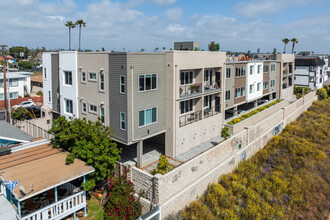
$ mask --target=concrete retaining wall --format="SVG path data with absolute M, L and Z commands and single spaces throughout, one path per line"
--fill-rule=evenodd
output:
M 259 122 L 252 123 L 236 134 L 225 141 L 192 159 L 181 165 L 165 175 L 158 174 L 153 176 L 139 169 L 132 167 L 133 173 L 133 181 L 137 191 L 140 189 L 150 190 L 150 186 L 155 192 L 147 194 L 149 200 L 152 196 L 154 204 L 160 204 L 162 208 L 162 216 L 165 217 L 171 214 L 174 214 L 181 210 L 192 201 L 196 200 L 197 196 L 203 194 L 209 184 L 218 180 L 219 176 L 233 171 L 240 161 L 250 158 L 267 144 L 271 139 L 275 135 L 282 131 L 286 124 L 294 120 L 301 115 L 301 113 L 311 106 L 313 101 L 317 99 L 315 91 L 294 102 L 287 106 L 279 109 L 265 119 Z

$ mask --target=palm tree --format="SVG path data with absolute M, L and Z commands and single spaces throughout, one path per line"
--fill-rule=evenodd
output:
M 297 45 L 298 41 L 296 38 L 292 38 L 290 41 L 292 42 L 292 55 L 294 52 L 294 48 L 296 43 Z
M 285 45 L 284 46 L 284 52 L 283 52 L 285 55 L 286 51 L 286 45 L 291 41 L 287 38 L 283 38 L 285 39 L 282 39 L 282 41 Z
M 143 48 L 141 48 L 140 52 L 144 52 L 146 50 Z
M 163 47 L 163 51 L 167 50 L 166 49 L 166 47 Z
M 80 51 L 81 39 L 81 29 L 82 25 L 84 28 L 86 25 L 86 23 L 81 19 L 79 20 L 77 20 L 75 24 L 75 25 L 79 25 L 79 47 L 78 51 Z
M 71 29 L 75 28 L 75 24 L 71 21 L 66 21 L 68 22 L 64 25 L 67 26 L 69 29 L 69 49 L 71 52 Z

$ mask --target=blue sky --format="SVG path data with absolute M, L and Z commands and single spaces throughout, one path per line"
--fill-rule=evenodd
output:
M 256 51 L 259 47 L 262 52 L 271 52 L 275 47 L 278 51 L 283 52 L 282 38 L 297 38 L 299 42 L 296 47 L 296 51 L 309 50 L 319 53 L 330 53 L 330 0 L 211 0 L 205 1 L 195 0 L 61 0 L 0 0 L 0 15 L 1 43 L 5 43 L 10 46 L 17 45 L 27 46 L 33 48 L 45 46 L 47 49 L 68 48 L 68 30 L 64 25 L 66 21 L 84 19 L 88 25 L 82 30 L 82 49 L 100 49 L 122 51 L 124 47 L 126 51 L 139 51 L 142 47 L 147 51 L 153 51 L 155 47 L 171 49 L 175 41 L 201 41 L 201 49 L 207 49 L 207 44 L 211 41 L 220 42 L 221 50 L 240 51 L 246 52 L 247 50 Z M 72 48 L 78 49 L 78 28 L 72 30 Z M 290 43 L 287 50 L 291 50 Z

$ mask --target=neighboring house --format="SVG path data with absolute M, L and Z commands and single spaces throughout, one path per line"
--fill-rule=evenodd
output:
M 43 91 L 43 75 L 32 75 L 31 78 L 31 92 L 36 93 L 40 91 Z
M 6 72 L 8 99 L 15 99 L 20 97 L 24 97 L 24 95 L 29 94 L 30 94 L 31 83 L 30 82 L 30 78 L 31 73 L 29 72 Z M 4 100 L 4 90 L 3 73 L 0 73 L 0 100 Z
M 95 171 L 93 167 L 88 166 L 81 160 L 75 159 L 74 163 L 69 165 L 64 162 L 68 153 L 53 147 L 48 140 L 40 139 L 32 140 L 32 137 L 26 134 L 19 129 L 5 122 L 0 121 L 0 213 L 0 219 L 20 219 L 24 220 L 37 219 L 41 220 L 52 219 L 63 219 L 71 215 L 76 216 L 76 212 L 81 211 L 86 215 L 86 192 L 81 188 L 81 184 L 85 181 L 85 176 Z M 1 145 L 6 141 L 6 145 Z
M 137 148 L 138 166 L 141 167 L 140 160 L 143 150 L 143 143 L 153 142 L 153 144 L 163 147 L 166 155 L 173 158 L 219 135 L 225 122 L 225 110 L 232 109 L 247 103 L 252 103 L 252 107 L 257 105 L 260 99 L 291 99 L 293 94 L 292 80 L 294 67 L 294 54 L 277 55 L 276 60 L 253 60 L 239 61 L 226 63 L 226 54 L 222 52 L 198 51 L 184 51 L 174 50 L 165 52 L 151 53 L 119 52 L 120 53 L 98 52 L 89 53 L 72 51 L 66 51 L 55 53 L 43 53 L 44 97 L 44 107 L 51 109 L 56 116 L 84 118 L 94 121 L 100 118 L 102 122 L 113 130 L 113 139 L 119 143 Z M 190 46 L 196 45 L 193 41 Z
M 330 71 L 329 66 L 328 57 L 326 56 L 300 56 L 295 58 L 296 66 L 294 78 L 295 78 L 294 84 L 298 86 L 301 86 L 308 87 L 314 90 L 318 89 L 323 87 L 323 83 L 328 79 Z

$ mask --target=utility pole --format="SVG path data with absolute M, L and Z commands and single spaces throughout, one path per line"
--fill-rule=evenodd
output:
M 6 57 L 5 52 L 7 45 L 3 44 L 2 47 L 3 63 L 3 76 L 4 80 L 3 78 L 4 88 L 4 100 L 6 115 L 6 119 L 9 124 L 10 122 L 8 107 L 7 92 L 7 88 L 6 71 L 7 66 L 6 63 Z

